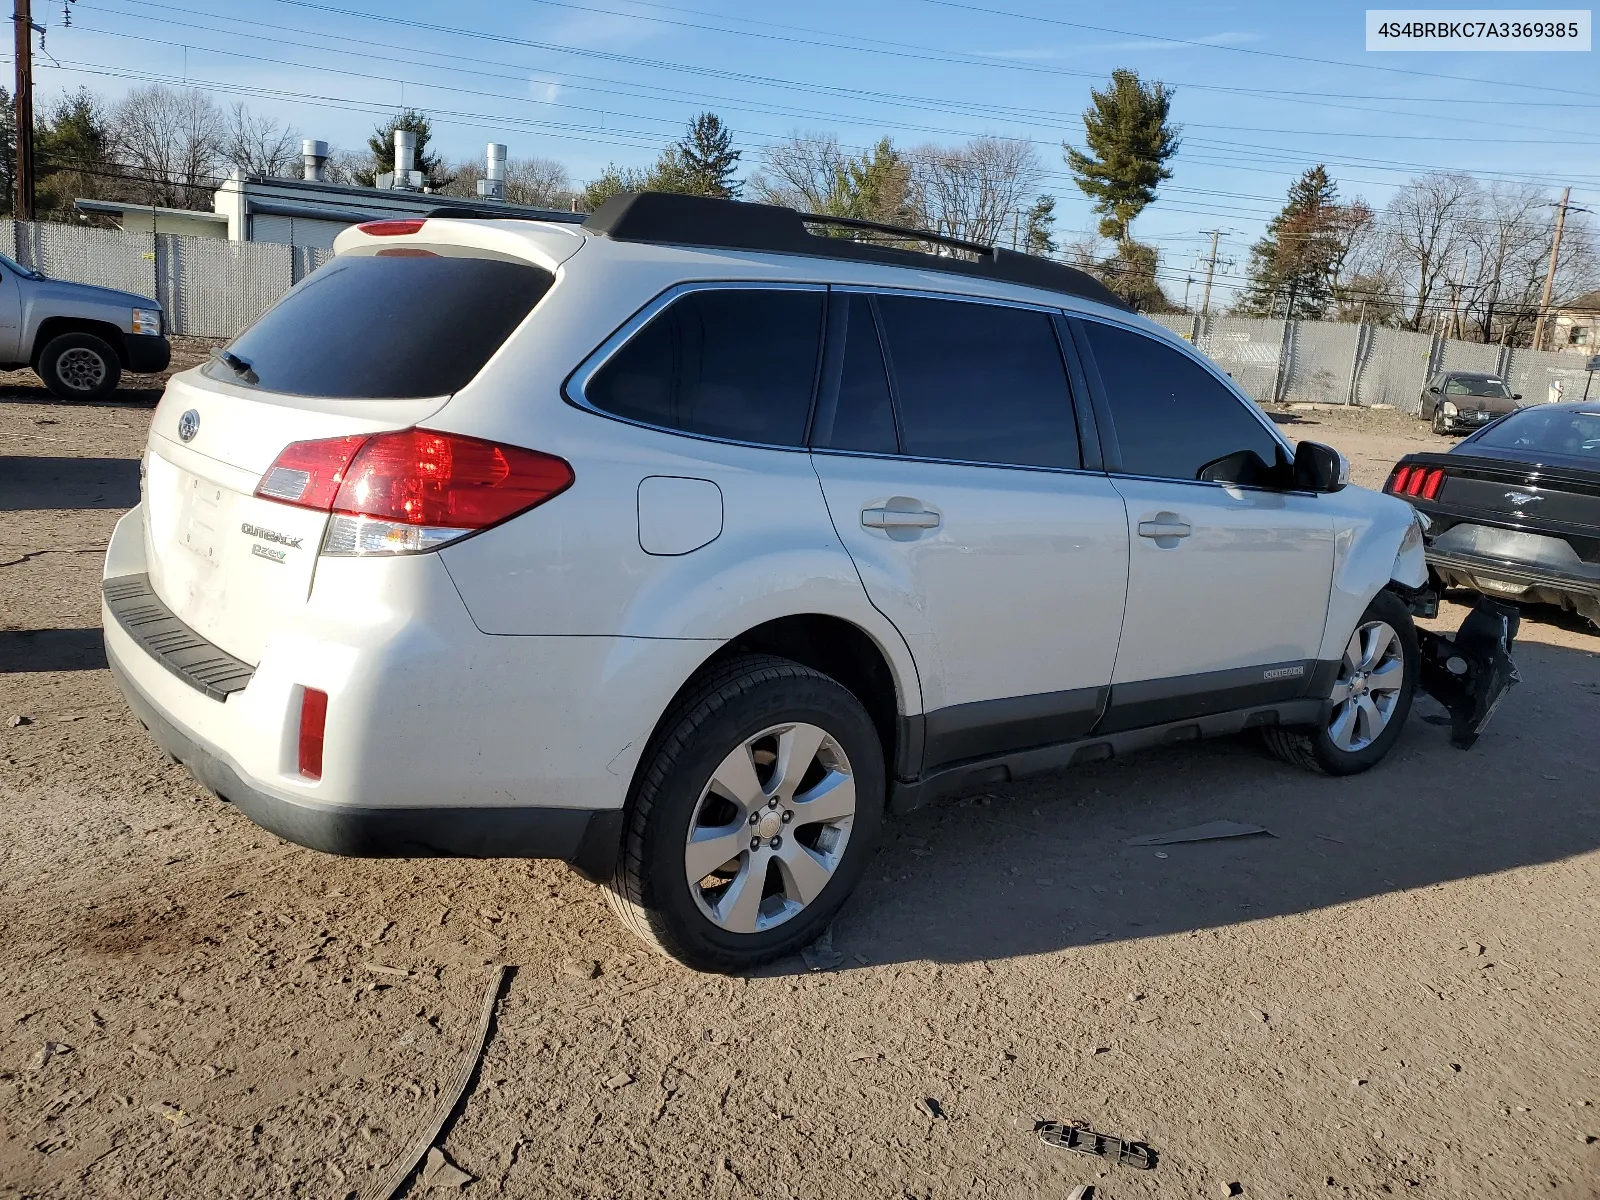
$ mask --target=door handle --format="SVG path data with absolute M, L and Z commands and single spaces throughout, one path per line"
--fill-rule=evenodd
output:
M 1140 522 L 1137 527 L 1139 537 L 1154 539 L 1173 538 L 1184 538 L 1190 536 L 1192 532 L 1191 526 L 1170 514 L 1161 514 L 1154 520 Z
M 864 527 L 879 529 L 891 529 L 908 528 L 929 529 L 938 527 L 940 523 L 939 513 L 927 510 L 916 510 L 912 511 L 884 508 L 866 508 L 861 511 L 861 522 Z

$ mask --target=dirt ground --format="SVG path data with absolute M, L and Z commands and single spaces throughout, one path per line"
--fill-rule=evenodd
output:
M 102 549 L 115 518 L 136 499 L 137 463 L 155 391 L 128 391 L 104 405 L 62 407 L 20 375 L 0 397 L 0 1197 L 361 1197 L 425 1126 L 471 1040 L 493 964 L 513 963 L 480 1072 L 439 1145 L 470 1177 L 466 1197 L 1061 1197 L 1085 1183 L 1100 1197 L 1594 1197 L 1600 1194 L 1600 636 L 1548 610 L 1525 620 L 1518 656 L 1524 680 L 1473 751 L 1455 751 L 1423 700 L 1385 765 L 1351 781 L 1315 778 L 1274 762 L 1243 741 L 1202 744 L 1020 783 L 891 823 L 864 886 L 834 927 L 840 967 L 813 974 L 797 959 L 745 979 L 693 975 L 638 948 L 611 918 L 598 892 L 559 864 L 338 860 L 295 848 L 257 829 L 165 760 L 124 707 L 105 670 L 96 603 Z M 1438 443 L 1399 414 L 1297 412 L 1288 432 L 1341 446 L 1369 486 L 1407 449 Z M 1156 1169 L 1137 1171 L 1044 1146 L 1033 1132 L 1037 1119 L 1078 1120 L 1156 1148 Z M 1263 824 L 1273 836 L 1145 849 L 1125 840 L 1219 818 Z M 403 1194 L 444 1194 L 428 1178 Z

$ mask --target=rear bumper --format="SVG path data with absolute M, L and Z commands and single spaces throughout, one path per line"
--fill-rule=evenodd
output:
M 123 337 L 127 361 L 127 370 L 139 374 L 153 374 L 161 372 L 168 367 L 171 357 L 170 343 L 164 335 L 130 334 Z
M 1429 566 L 1449 581 L 1476 587 L 1477 580 L 1503 584 L 1504 588 L 1479 588 L 1496 594 L 1514 598 L 1519 590 L 1537 589 L 1600 602 L 1600 583 L 1593 578 L 1575 575 L 1534 564 L 1509 562 L 1505 560 L 1455 553 L 1440 553 L 1430 549 L 1425 553 Z
M 622 827 L 622 811 L 524 807 L 508 808 L 379 808 L 327 805 L 274 795 L 246 781 L 219 750 L 179 727 L 134 683 L 108 643 L 108 665 L 132 711 L 166 753 L 186 766 L 201 784 L 236 807 L 258 825 L 284 839 L 322 852 L 355 857 L 512 857 L 566 860 L 593 878 L 605 877 L 613 867 Z

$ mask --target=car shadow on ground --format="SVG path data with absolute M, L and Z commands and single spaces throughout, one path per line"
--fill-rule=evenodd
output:
M 158 376 L 145 377 L 131 377 L 108 398 L 97 401 L 62 400 L 41 384 L 0 382 L 0 403 L 27 405 L 54 405 L 71 407 L 149 410 L 161 400 L 166 381 Z
M 1246 739 L 1198 744 L 1019 782 L 891 821 L 861 888 L 835 923 L 835 944 L 844 966 L 925 960 L 963 962 L 1039 954 L 1110 940 L 1131 940 L 1230 926 L 1567 858 L 1600 848 L 1600 772 L 1587 748 L 1600 707 L 1600 673 L 1592 653 L 1528 641 L 1516 652 L 1524 683 L 1513 691 L 1478 744 L 1467 752 L 1450 747 L 1438 704 L 1421 697 L 1390 759 L 1367 774 L 1341 779 L 1316 776 L 1279 764 Z M 1135 847 L 1126 840 L 1221 819 L 1260 825 L 1270 834 L 1199 843 Z M 804 969 L 791 959 L 775 968 L 779 974 Z
M 99 627 L 25 630 L 0 630 L 0 674 L 106 669 L 107 664 L 102 631 Z
M 0 511 L 42 510 L 129 509 L 139 503 L 139 460 L 127 458 L 94 458 L 0 455 Z

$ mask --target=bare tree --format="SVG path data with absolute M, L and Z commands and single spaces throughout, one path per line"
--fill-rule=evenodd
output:
M 1495 183 L 1484 190 L 1480 209 L 1466 231 L 1474 270 L 1467 276 L 1463 300 L 1476 337 L 1486 343 L 1495 341 L 1518 342 L 1532 332 L 1547 271 L 1555 216 L 1547 194 L 1536 186 Z M 1596 254 L 1592 230 L 1572 213 L 1564 233 L 1553 294 L 1558 298 L 1582 291 L 1594 278 Z
M 508 159 L 506 166 L 506 198 L 509 202 L 536 207 L 565 209 L 570 207 L 575 193 L 568 170 L 564 164 L 554 159 L 533 157 Z
M 158 84 L 130 91 L 113 109 L 111 122 L 119 154 L 130 176 L 131 188 L 141 202 L 157 205 L 209 210 L 228 135 L 227 119 L 208 95 L 196 89 L 177 90 Z
M 1465 247 L 1465 221 L 1474 216 L 1480 188 L 1473 178 L 1464 174 L 1435 172 L 1413 180 L 1395 194 L 1385 211 L 1392 238 L 1391 249 L 1406 278 L 1412 310 L 1406 325 L 1413 330 L 1422 328 L 1424 319 L 1460 263 Z
M 1013 242 L 1013 225 L 1018 229 L 1043 177 L 1043 167 L 1033 146 L 1024 141 L 994 137 L 979 137 L 953 149 L 927 145 L 909 154 L 912 202 L 929 228 L 948 235 L 982 243 Z
M 847 158 L 834 134 L 796 132 L 783 140 L 764 147 L 760 153 L 761 167 L 746 183 L 747 198 L 763 203 L 782 205 L 806 212 L 831 213 L 841 205 L 844 164 Z
M 359 178 L 362 174 L 373 172 L 374 162 L 372 156 L 364 150 L 353 151 L 330 145 L 325 171 L 327 181 L 345 186 L 360 186 Z
M 293 176 L 302 163 L 299 134 L 292 128 L 266 116 L 254 114 L 241 102 L 234 104 L 227 118 L 227 132 L 221 155 L 226 163 L 246 174 L 266 178 Z

